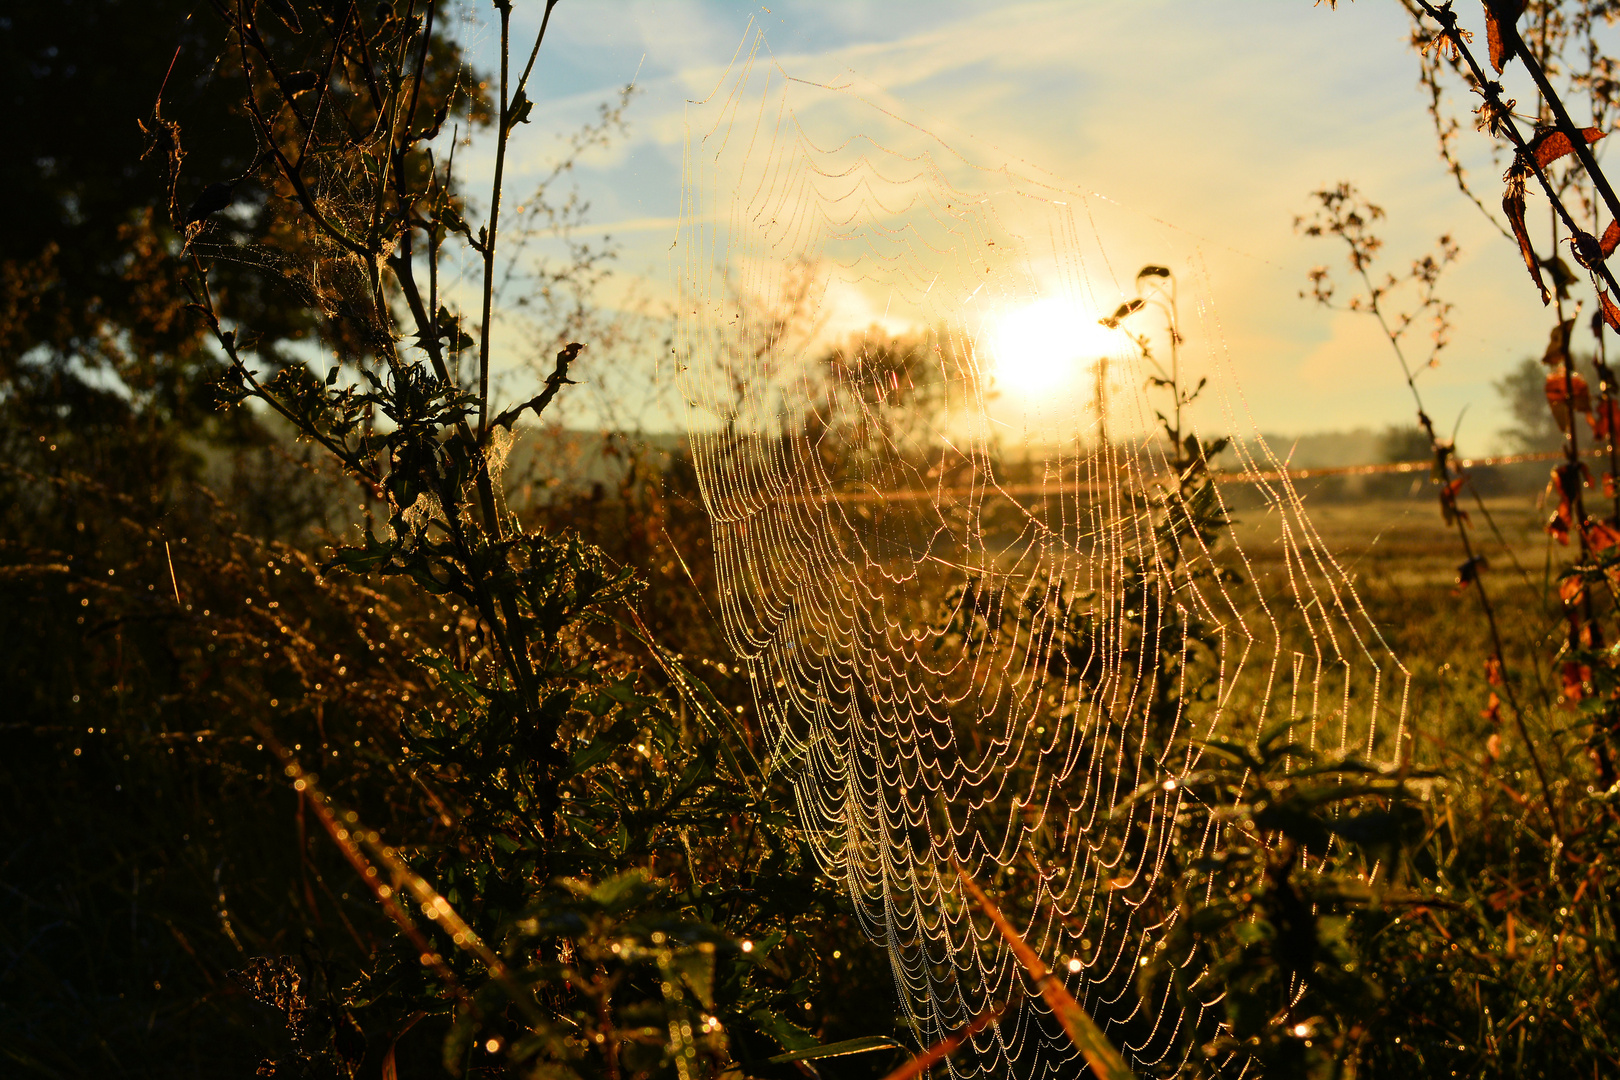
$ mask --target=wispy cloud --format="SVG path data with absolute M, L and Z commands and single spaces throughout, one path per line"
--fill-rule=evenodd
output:
M 1134 216 L 1165 248 L 1194 252 L 1207 271 L 1211 298 L 1246 397 L 1262 426 L 1294 430 L 1403 422 L 1410 407 L 1398 382 L 1382 371 L 1384 345 L 1365 322 L 1317 311 L 1296 298 L 1305 269 L 1339 255 L 1296 237 L 1291 222 L 1313 188 L 1351 178 L 1388 209 L 1387 251 L 1392 266 L 1422 253 L 1440 231 L 1451 231 L 1464 246 L 1464 260 L 1449 284 L 1461 327 L 1448 366 L 1432 374 L 1437 411 L 1472 403 L 1480 436 L 1496 427 L 1491 381 L 1546 334 L 1534 298 L 1516 280 L 1515 254 L 1457 197 L 1436 162 L 1399 8 L 1352 5 L 1334 11 L 1265 0 L 1227 0 L 1220 4 L 1064 0 L 991 7 L 975 4 L 832 4 L 795 0 L 759 7 L 718 3 L 632 3 L 612 8 L 557 8 L 533 131 L 563 130 L 586 119 L 615 87 L 640 71 L 628 140 L 583 162 L 578 177 L 602 230 L 622 239 L 624 271 L 668 281 L 668 244 L 677 224 L 689 101 L 710 94 L 741 48 L 749 21 L 766 31 L 766 52 L 757 59 L 801 79 L 848 87 L 843 95 L 817 95 L 803 118 L 814 132 L 901 138 L 901 119 L 983 166 L 1009 166 L 1070 189 L 1095 192 Z M 519 178 L 542 169 L 556 144 L 529 136 L 516 159 Z M 1123 258 L 1152 257 L 1133 240 Z

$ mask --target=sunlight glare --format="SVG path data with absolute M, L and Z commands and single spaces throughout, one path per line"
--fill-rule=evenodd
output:
M 1044 298 L 1006 312 L 994 326 L 991 339 L 995 375 L 999 383 L 1026 395 L 1051 391 L 1070 383 L 1099 356 L 1110 355 L 1118 348 L 1118 333 L 1099 325 L 1097 314 L 1062 298 Z

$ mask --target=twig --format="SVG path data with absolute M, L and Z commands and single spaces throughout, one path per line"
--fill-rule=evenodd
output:
M 541 393 L 528 401 L 503 411 L 492 420 L 490 427 L 504 427 L 509 430 L 524 411 L 532 409 L 537 419 L 564 385 L 575 385 L 567 376 L 569 366 L 583 348 L 582 344 L 575 342 L 567 345 L 557 354 L 555 372 L 545 380 L 545 387 Z

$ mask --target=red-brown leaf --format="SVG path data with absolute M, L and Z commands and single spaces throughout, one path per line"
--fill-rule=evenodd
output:
M 1002 1007 L 993 1007 L 976 1017 L 959 1031 L 942 1039 L 886 1076 L 883 1080 L 912 1080 L 916 1077 L 925 1075 L 931 1067 L 946 1059 L 965 1041 L 1000 1017 L 1003 1011 Z
M 1536 256 L 1525 222 L 1526 206 L 1522 182 L 1510 182 L 1503 199 L 1503 207 L 1527 267 L 1538 288 L 1544 305 L 1550 303 L 1551 296 L 1544 280 L 1540 263 Z M 1611 322 L 1619 331 L 1620 326 Z
M 1586 695 L 1585 684 L 1591 680 L 1591 668 L 1575 661 L 1569 661 L 1562 664 L 1561 671 L 1563 687 L 1563 697 L 1573 703 L 1578 702 Z
M 1597 521 L 1588 521 L 1586 525 L 1586 538 L 1592 551 L 1600 553 L 1612 547 L 1620 546 L 1620 530 L 1607 522 Z
M 1605 230 L 1600 242 L 1601 249 L 1605 259 L 1614 252 L 1617 246 L 1620 246 L 1620 220 L 1611 221 Z
M 1507 62 L 1513 59 L 1518 38 L 1514 25 L 1527 6 L 1523 0 L 1484 0 L 1490 60 L 1496 72 L 1501 73 Z
M 1574 147 L 1571 141 L 1561 130 L 1551 128 L 1542 131 L 1530 140 L 1526 148 L 1539 166 L 1544 167 L 1574 152 Z M 1606 133 L 1595 127 L 1581 129 L 1579 133 L 1588 145 L 1605 137 Z
M 1607 293 L 1600 290 L 1598 294 L 1600 300 L 1604 321 L 1610 328 L 1620 332 L 1620 306 L 1616 306 Z
M 1614 398 L 1601 398 L 1595 409 L 1588 417 L 1593 430 L 1594 438 L 1598 440 L 1608 440 L 1612 434 L 1620 433 L 1620 405 Z M 1606 484 L 1613 482 L 1606 476 Z
M 1568 433 L 1570 429 L 1571 418 L 1574 413 L 1591 414 L 1591 404 L 1589 387 L 1584 378 L 1577 374 L 1557 371 L 1546 376 L 1544 390 L 1551 410 L 1561 430 Z
M 1561 600 L 1567 607 L 1578 603 L 1585 592 L 1585 584 L 1582 578 L 1578 576 L 1570 576 L 1559 582 L 1558 591 Z
M 1571 403 L 1576 411 L 1586 413 L 1591 411 L 1589 386 L 1582 375 L 1572 372 L 1556 371 L 1547 375 L 1545 381 L 1545 393 L 1550 403 Z
M 1546 530 L 1563 545 L 1568 545 L 1570 533 L 1575 524 L 1574 501 L 1590 478 L 1584 464 L 1572 463 L 1559 466 L 1552 470 L 1553 482 L 1551 486 L 1559 495 L 1559 506 L 1547 524 Z

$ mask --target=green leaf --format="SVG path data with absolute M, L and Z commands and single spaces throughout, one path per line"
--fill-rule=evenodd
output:
M 614 910 L 645 894 L 649 885 L 646 872 L 640 869 L 635 869 L 608 879 L 593 888 L 589 895 L 590 900 L 606 910 Z
M 678 971 L 703 1007 L 712 1010 L 714 1006 L 713 986 L 714 982 L 714 947 L 708 943 L 704 943 L 695 948 L 684 950 L 676 954 L 672 961 L 673 968 Z
M 584 748 L 574 754 L 571 760 L 571 771 L 576 774 L 581 773 L 605 760 L 617 749 L 627 744 L 629 740 L 635 733 L 634 722 L 627 720 L 622 720 L 600 735 Z
M 760 1031 L 774 1039 L 790 1053 L 812 1049 L 817 1046 L 816 1038 L 809 1032 L 783 1017 L 765 1008 L 758 1008 L 749 1013 L 748 1017 Z

